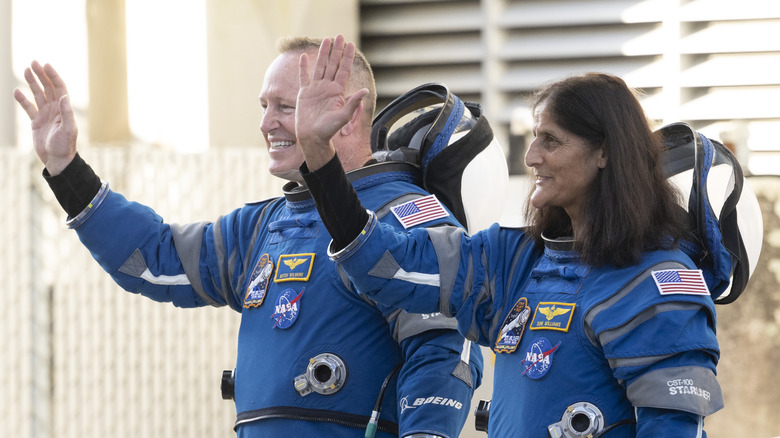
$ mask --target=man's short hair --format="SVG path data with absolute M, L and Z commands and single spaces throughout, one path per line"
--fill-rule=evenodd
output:
M 369 90 L 367 97 L 363 99 L 366 112 L 370 119 L 372 118 L 376 108 L 377 93 L 373 71 L 367 59 L 363 53 L 356 48 L 350 80 L 347 91 L 352 92 L 365 88 Z M 313 38 L 306 36 L 297 36 L 293 37 L 280 38 L 277 45 L 280 54 L 289 53 L 306 53 L 316 55 L 322 42 L 321 38 Z

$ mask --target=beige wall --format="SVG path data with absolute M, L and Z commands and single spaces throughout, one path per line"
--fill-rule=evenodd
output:
M 207 0 L 208 61 L 210 145 L 216 147 L 260 144 L 260 114 L 257 99 L 266 67 L 277 56 L 276 43 L 279 37 L 301 35 L 316 37 L 332 36 L 338 33 L 353 41 L 358 38 L 358 0 L 297 0 L 283 1 L 273 0 L 251 1 L 244 0 L 227 2 L 215 0 Z

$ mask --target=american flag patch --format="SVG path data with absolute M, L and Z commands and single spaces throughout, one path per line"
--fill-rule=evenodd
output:
M 448 216 L 449 215 L 442 205 L 434 195 L 430 195 L 392 207 L 391 211 L 404 227 L 407 228 L 432 220 Z
M 701 270 L 665 270 L 661 271 L 653 271 L 652 276 L 656 284 L 661 295 L 678 294 L 709 295 L 709 291 L 702 274 Z

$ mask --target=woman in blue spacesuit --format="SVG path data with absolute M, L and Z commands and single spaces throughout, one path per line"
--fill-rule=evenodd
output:
M 398 232 L 378 222 L 374 213 L 363 208 L 344 176 L 328 139 L 350 115 L 359 92 L 346 97 L 338 85 L 346 79 L 339 64 L 342 45 L 320 53 L 312 78 L 302 74 L 297 106 L 311 119 L 297 121 L 297 135 L 307 158 L 302 170 L 333 240 L 328 254 L 349 274 L 361 292 L 382 303 L 417 312 L 439 312 L 456 317 L 462 334 L 496 351 L 494 392 L 490 409 L 489 434 L 500 437 L 565 437 L 702 436 L 703 418 L 724 407 L 715 373 L 719 350 L 715 334 L 715 308 L 701 272 L 677 244 L 685 235 L 685 226 L 675 207 L 676 195 L 662 173 L 662 143 L 651 130 L 637 98 L 619 77 L 591 72 L 553 82 L 535 94 L 532 101 L 534 139 L 524 158 L 536 177 L 528 208 L 528 228 L 507 228 L 496 225 L 470 236 L 451 226 Z

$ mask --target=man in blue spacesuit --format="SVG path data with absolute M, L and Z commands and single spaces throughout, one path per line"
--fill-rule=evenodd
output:
M 295 103 L 298 90 L 299 57 L 303 53 L 316 54 L 320 42 L 301 37 L 283 41 L 280 52 L 266 73 L 260 95 L 263 116 L 261 128 L 268 147 L 271 173 L 287 180 L 283 197 L 248 204 L 209 223 L 167 224 L 148 207 L 130 202 L 107 186 L 77 153 L 75 122 L 64 82 L 51 66 L 34 63 L 24 74 L 36 101 L 32 103 L 17 89 L 14 96 L 31 118 L 35 149 L 45 166 L 44 176 L 69 217 L 67 222 L 103 268 L 126 290 L 181 307 L 225 306 L 242 313 L 232 390 L 225 395 L 235 399 L 237 418 L 235 427 L 239 437 L 315 436 L 340 437 L 363 436 L 367 427 L 383 437 L 457 437 L 468 415 L 473 390 L 481 383 L 481 352 L 456 331 L 456 322 L 437 313 L 409 314 L 359 297 L 348 279 L 327 257 L 328 236 L 298 170 L 303 158 L 295 137 Z M 392 227 L 402 227 L 388 207 L 412 202 L 427 195 L 419 186 L 417 170 L 404 163 L 372 161 L 369 136 L 376 95 L 374 90 L 363 100 L 353 119 L 339 130 L 335 143 L 343 158 L 342 162 L 364 203 Z M 364 57 L 358 53 L 349 88 L 375 90 L 371 70 Z M 442 209 L 420 224 L 460 226 L 447 210 Z
M 352 114 L 365 91 L 337 93 L 344 81 L 339 51 L 320 52 L 312 77 L 306 74 L 309 58 L 301 57 L 301 90 L 298 97 L 298 139 L 307 160 L 301 169 L 333 240 L 328 254 L 350 275 L 360 291 L 383 303 L 411 311 L 439 312 L 456 317 L 461 334 L 497 352 L 488 433 L 497 437 L 572 438 L 601 437 L 702 437 L 703 418 L 724 407 L 715 372 L 719 356 L 713 299 L 701 270 L 678 245 L 687 235 L 672 189 L 661 170 L 662 143 L 650 130 L 639 102 L 622 80 L 612 75 L 594 73 L 564 78 L 540 90 L 533 103 L 535 138 L 524 159 L 537 178 L 530 199 L 528 228 L 491 227 L 468 236 L 463 230 L 446 226 L 400 232 L 381 223 L 371 208 L 362 204 L 344 178 L 329 135 Z

